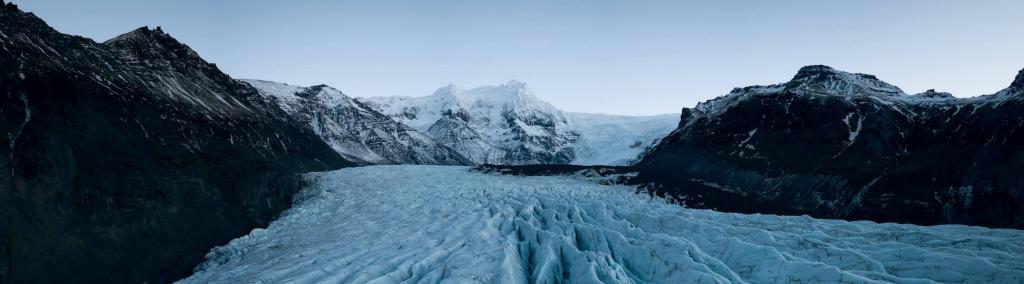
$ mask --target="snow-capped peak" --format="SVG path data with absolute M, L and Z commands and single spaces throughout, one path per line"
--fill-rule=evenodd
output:
M 419 123 L 413 121 L 409 124 L 416 128 L 424 130 L 443 113 L 476 112 L 487 117 L 500 116 L 503 112 L 510 111 L 522 113 L 535 112 L 561 116 L 561 112 L 553 106 L 536 97 L 531 90 L 527 88 L 525 83 L 518 81 L 512 80 L 506 83 L 499 85 L 484 86 L 470 89 L 463 89 L 454 84 L 447 85 L 436 90 L 432 95 L 424 97 L 388 97 L 368 98 L 363 100 L 388 113 L 409 113 L 408 117 L 420 117 L 430 121 Z M 407 108 L 413 106 L 429 111 L 412 115 L 409 111 L 418 112 Z M 400 108 L 398 109 L 389 109 L 388 105 Z M 430 110 L 438 110 L 433 114 Z
M 513 79 L 511 80 L 510 80 L 504 84 L 501 85 L 507 87 L 509 88 L 524 89 L 526 88 L 526 84 L 527 83 Z
M 678 122 L 676 115 L 653 117 L 632 117 L 566 113 L 535 96 L 525 83 L 514 79 L 502 84 L 463 89 L 451 84 L 438 89 L 432 95 L 423 97 L 386 97 L 360 98 L 359 101 L 426 134 L 435 140 L 457 151 L 477 163 L 520 164 L 543 163 L 551 164 L 568 163 L 603 164 L 622 164 L 635 158 L 643 148 L 672 129 Z
M 457 94 L 461 92 L 461 91 L 459 87 L 453 83 L 449 83 L 449 84 L 443 87 L 437 89 L 433 94 L 433 96 L 450 96 L 454 97 L 459 95 Z
M 471 104 L 479 102 L 489 104 L 501 104 L 508 103 L 529 104 L 542 105 L 546 103 L 537 98 L 524 82 L 511 80 L 506 83 L 495 86 L 484 86 L 471 89 L 462 89 L 454 84 L 450 84 L 435 91 L 433 96 L 452 97 L 459 101 L 460 104 Z

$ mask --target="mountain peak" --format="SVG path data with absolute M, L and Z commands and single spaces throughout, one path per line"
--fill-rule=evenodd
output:
M 512 79 L 514 80 L 510 80 L 504 84 L 502 85 L 511 88 L 521 89 L 526 87 L 526 83 L 521 81 L 516 80 Z
M 154 29 L 150 29 L 147 25 L 118 36 L 104 42 L 104 44 L 113 48 L 128 56 L 149 61 L 164 61 L 171 62 L 186 61 L 204 64 L 209 64 L 204 60 L 192 49 L 163 31 L 159 26 Z
M 879 80 L 876 76 L 868 74 L 845 72 L 826 65 L 808 65 L 810 66 L 805 66 L 799 69 L 793 80 L 798 80 L 812 78 L 850 76 L 872 80 Z
M 1024 89 L 1024 69 L 1021 69 L 1018 73 L 1014 80 L 1011 84 L 1011 88 Z
M 435 96 L 455 96 L 460 93 L 461 93 L 461 89 L 456 85 L 453 83 L 449 83 L 449 84 L 437 89 L 433 94 Z
M 528 89 L 526 84 L 527 83 L 515 80 L 511 80 L 506 83 L 501 85 L 501 87 L 509 91 L 509 95 L 512 97 L 520 97 L 532 99 L 536 99 L 532 93 L 531 89 Z
M 940 92 L 933 89 L 929 89 L 924 92 L 912 95 L 910 98 L 920 100 L 940 100 L 938 101 L 956 99 L 953 95 L 947 92 Z
M 880 80 L 875 75 L 856 73 L 851 73 L 835 69 L 829 66 L 823 65 L 809 65 L 801 68 L 789 83 L 786 84 L 788 89 L 799 89 L 838 94 L 844 95 L 867 94 L 872 94 L 888 96 L 894 96 L 905 95 L 902 90 L 897 87 Z
M 802 79 L 818 76 L 832 74 L 836 74 L 841 72 L 829 66 L 825 65 L 809 65 L 803 67 L 799 69 L 793 80 L 797 80 Z
M 169 35 L 163 32 L 161 27 L 156 27 L 155 29 L 151 29 L 147 26 L 142 26 L 131 31 L 120 35 L 110 39 L 104 42 L 104 44 L 111 45 L 121 44 L 126 42 L 135 40 L 152 39 L 159 37 L 170 37 Z
M 0 9 L 1 7 L 0 12 L 7 11 L 16 11 L 20 12 L 20 10 L 16 4 L 12 3 L 5 2 L 4 0 L 0 0 Z
M 8 2 L 0 1 L 0 24 L 4 28 L 4 32 L 9 36 L 13 33 L 21 32 L 35 36 L 46 34 L 60 34 L 49 25 L 33 13 L 21 10 L 16 4 Z
M 513 98 L 517 97 L 534 98 L 532 92 L 527 88 L 527 84 L 523 82 L 515 80 L 511 80 L 499 85 L 493 85 L 483 86 L 465 90 L 454 84 L 449 84 L 438 89 L 432 94 L 435 96 L 447 96 L 458 97 L 461 99 L 470 99 L 486 97 L 497 98 Z

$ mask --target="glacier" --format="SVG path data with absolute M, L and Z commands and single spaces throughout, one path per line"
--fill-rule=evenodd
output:
M 178 283 L 554 283 L 952 283 L 1024 283 L 1024 231 L 953 225 L 929 226 L 816 219 L 804 216 L 745 215 L 684 208 L 629 186 L 610 184 L 606 179 L 586 175 L 529 177 L 477 172 L 468 167 L 450 166 L 389 165 L 349 168 L 305 175 L 311 186 L 297 197 L 295 206 L 270 225 L 211 250 L 194 274 Z
M 572 129 L 580 135 L 573 145 L 576 156 L 570 163 L 576 165 L 630 165 L 637 161 L 643 153 L 655 145 L 679 124 L 679 115 L 673 114 L 649 116 L 630 116 L 565 112 Z

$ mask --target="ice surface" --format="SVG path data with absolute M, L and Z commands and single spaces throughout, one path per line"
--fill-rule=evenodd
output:
M 314 186 L 302 194 L 295 207 L 265 229 L 260 229 L 209 252 L 207 261 L 182 283 L 571 283 L 919 283 L 1021 283 L 1024 279 L 1024 231 L 961 226 L 922 226 L 814 219 L 807 217 L 732 214 L 683 208 L 648 196 L 626 186 L 602 185 L 576 177 L 530 177 L 494 175 L 472 172 L 466 167 L 421 166 L 404 165 L 352 168 L 308 175 Z

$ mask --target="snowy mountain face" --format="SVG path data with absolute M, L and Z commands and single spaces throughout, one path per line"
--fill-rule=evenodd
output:
M 743 215 L 684 208 L 661 199 L 635 193 L 637 188 L 619 185 L 601 185 L 586 178 L 585 172 L 577 176 L 510 176 L 473 172 L 464 167 L 422 166 L 403 165 L 351 168 L 308 175 L 312 186 L 294 207 L 265 229 L 258 229 L 210 252 L 194 274 L 178 283 L 1021 283 L 1024 279 L 1024 235 L 1023 231 L 952 225 L 929 227 L 899 224 L 815 219 L 804 216 Z
M 424 97 L 385 97 L 359 98 L 360 101 L 426 134 L 437 142 L 452 149 L 478 164 L 624 164 L 633 160 L 647 147 L 674 127 L 678 119 L 671 116 L 637 117 L 566 113 L 539 99 L 521 82 L 512 81 L 499 86 L 490 86 L 464 90 L 452 85 L 439 89 L 432 95 Z
M 262 226 L 291 204 L 291 197 L 302 185 L 295 173 L 336 169 L 349 164 L 302 124 L 285 116 L 278 105 L 260 99 L 256 89 L 235 80 L 160 29 L 141 28 L 102 43 L 60 33 L 32 14 L 0 0 L 0 217 L 0 283 L 58 283 L 63 282 L 104 283 L 161 283 L 183 277 L 207 249 Z
M 371 164 L 419 164 L 466 165 L 472 163 L 447 147 L 434 142 L 431 138 L 368 107 L 333 88 L 323 85 L 308 87 L 301 87 L 273 82 L 257 80 L 245 80 L 267 98 L 280 104 L 285 111 L 300 121 L 307 123 L 312 129 L 319 136 L 338 153 L 350 160 Z
M 579 137 L 573 147 L 577 158 L 571 162 L 577 165 L 628 165 L 636 162 L 640 154 L 645 152 L 652 147 L 669 132 L 677 126 L 679 121 L 678 115 L 673 114 L 654 116 L 627 116 L 581 113 L 566 113 L 572 127 Z
M 1024 168 L 1024 118 L 1024 75 L 1019 75 L 1010 87 L 992 95 L 961 99 L 933 90 L 911 96 L 871 75 L 844 72 L 825 66 L 809 66 L 801 69 L 791 81 L 775 85 L 738 88 L 726 95 L 684 110 L 679 127 L 666 137 L 638 163 L 639 182 L 651 182 L 655 190 L 682 198 L 690 206 L 731 211 L 788 214 L 808 214 L 819 217 L 875 220 L 924 224 L 958 223 L 1002 227 L 1024 227 L 1024 181 L 1018 175 Z
M 414 98 L 406 97 L 374 98 L 363 100 L 369 105 L 431 136 L 434 140 L 459 152 L 476 163 L 509 164 L 542 163 L 569 163 L 574 157 L 571 145 L 579 135 L 568 130 L 566 117 L 552 106 L 537 99 L 522 83 L 511 82 L 500 86 L 462 90 L 452 85 L 439 89 L 432 96 Z

